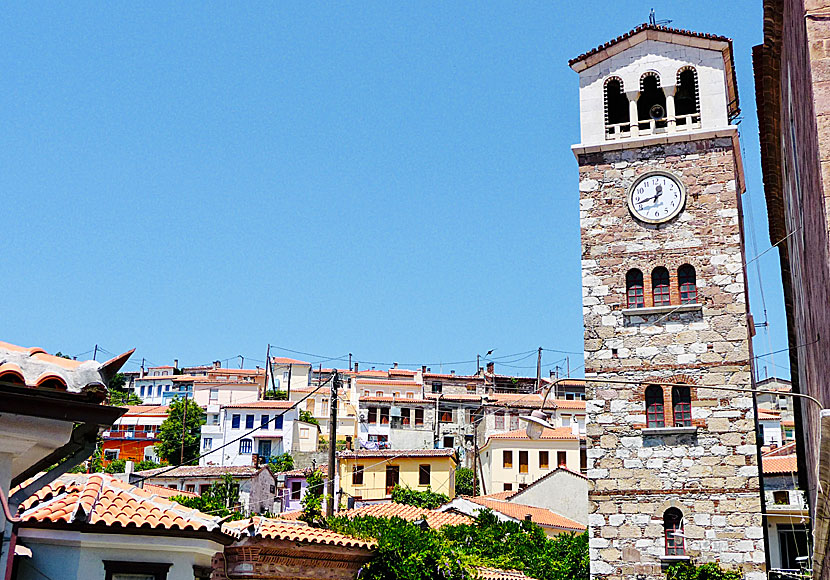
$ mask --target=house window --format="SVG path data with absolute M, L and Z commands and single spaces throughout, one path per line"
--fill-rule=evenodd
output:
M 380 413 L 380 424 L 385 425 L 389 424 L 390 410 L 387 406 L 379 409 Z
M 512 468 L 513 464 L 513 455 L 512 451 L 505 450 L 503 453 L 503 468 L 507 469 Z
M 400 393 L 398 392 L 393 392 L 392 396 L 394 397 L 392 398 L 400 398 Z
M 239 447 L 239 454 L 252 454 L 252 439 L 241 439 Z
M 675 386 L 672 389 L 673 419 L 674 426 L 679 427 L 688 427 L 692 426 L 690 387 Z
M 195 493 L 195 484 L 186 484 L 185 487 L 185 491 L 193 493 Z
M 387 465 L 386 468 L 386 495 L 391 495 L 392 491 L 395 486 L 399 484 L 400 470 L 399 466 Z
M 378 409 L 375 407 L 369 407 L 368 410 L 368 423 L 373 424 L 377 423 Z
M 217 388 L 211 388 L 209 391 L 209 402 L 216 402 L 218 401 L 219 389 Z
M 630 308 L 642 308 L 645 306 L 644 299 L 644 292 L 643 273 L 638 269 L 632 269 L 627 272 L 626 277 L 627 307 Z
M 329 399 L 327 398 L 322 398 L 321 401 L 321 407 L 320 411 L 321 415 L 325 416 L 326 410 L 329 405 Z
M 353 465 L 352 482 L 353 485 L 363 485 L 363 481 L 364 465 Z
M 431 465 L 419 465 L 419 485 L 424 486 L 429 486 L 431 483 L 430 479 L 431 473 Z
M 652 293 L 654 306 L 661 306 L 670 305 L 669 272 L 665 267 L 658 267 L 653 270 L 652 275 Z
M 411 409 L 407 408 L 402 408 L 401 411 L 401 424 L 404 426 L 410 426 Z
M 313 416 L 315 415 L 315 399 L 308 399 L 306 402 L 306 411 Z
M 234 429 L 239 429 L 240 427 L 240 417 L 242 417 L 238 414 L 233 414 L 232 417 L 232 423 L 231 428 Z
M 104 459 L 108 461 L 118 460 L 119 450 L 117 449 L 109 449 L 104 451 Z
M 211 487 L 211 484 L 203 484 L 199 486 L 199 494 L 202 495 L 206 493 Z
M 519 473 L 528 473 L 528 451 L 519 451 Z
M 666 554 L 668 556 L 681 556 L 685 555 L 685 550 L 683 532 L 683 514 L 676 508 L 670 508 L 665 511 L 663 517 L 664 523 Z
M 440 414 L 440 422 L 445 423 L 449 423 L 453 422 L 453 418 L 452 416 L 453 414 L 451 410 L 447 410 L 449 411 L 441 411 Z
M 681 304 L 697 304 L 696 278 L 695 269 L 690 265 L 687 264 L 682 266 L 678 270 L 678 280 Z
M 157 396 L 161 396 L 162 394 L 162 387 L 163 386 L 159 385 L 157 387 Z
M 539 461 L 540 469 L 549 469 L 549 451 L 539 451 Z
M 450 449 L 454 448 L 454 436 L 445 436 L 443 439 L 443 447 L 446 449 Z
M 376 391 L 376 394 L 374 394 L 378 397 L 382 397 L 384 396 L 384 392 L 382 391 Z
M 414 420 L 415 426 L 423 426 L 424 424 L 424 410 L 422 409 L 415 409 L 415 418 Z
M 105 580 L 166 580 L 171 563 L 154 563 L 127 561 L 121 561 L 103 560 L 103 564 L 105 569 Z
M 300 481 L 292 481 L 291 484 L 290 499 L 293 501 L 300 500 L 301 496 L 302 486 Z
M 247 414 L 246 417 L 246 421 L 245 426 L 246 424 L 246 429 L 252 429 L 254 426 L 254 415 L 252 414 Z
M 557 463 L 558 467 L 567 467 L 567 459 L 566 452 L 564 451 L 558 451 L 557 454 Z
M 406 398 L 409 399 L 414 399 L 414 393 L 412 392 L 406 392 Z
M 203 450 L 206 451 L 210 450 L 212 447 L 212 438 L 205 438 L 203 441 Z
M 145 393 L 145 387 L 146 386 L 142 385 L 140 387 L 140 396 L 143 397 Z
M 283 415 L 281 414 L 275 417 L 274 425 L 274 429 L 281 430 L 283 427 Z
M 504 429 L 504 412 L 502 411 L 497 411 L 495 414 L 495 429 Z
M 645 395 L 647 428 L 659 428 L 665 426 L 664 417 L 664 409 L 663 392 L 661 387 L 657 385 L 651 385 L 646 390 Z
M 442 382 L 440 381 L 433 381 L 431 384 L 431 392 L 434 393 L 442 393 Z
M 266 414 L 265 414 L 261 416 L 260 421 L 260 426 L 263 430 L 268 428 L 270 416 Z
M 503 491 L 512 491 L 513 489 L 513 484 L 511 483 L 504 483 L 503 486 Z
M 510 414 L 510 428 L 511 430 L 515 430 L 519 428 L 519 415 L 520 414 L 516 413 L 514 414 Z

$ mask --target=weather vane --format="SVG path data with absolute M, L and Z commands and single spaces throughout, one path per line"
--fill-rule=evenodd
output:
M 673 21 L 670 19 L 666 19 L 658 21 L 656 18 L 655 10 L 652 8 L 649 14 L 649 25 L 655 26 L 660 25 L 665 25 L 670 23 Z

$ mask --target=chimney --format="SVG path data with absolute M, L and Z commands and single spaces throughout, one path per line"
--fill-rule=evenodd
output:
M 426 365 L 422 365 L 422 373 L 426 373 L 427 372 L 427 368 Z
M 134 462 L 130 460 L 127 460 L 125 464 L 125 472 L 124 472 L 127 477 L 134 471 Z M 129 479 L 125 480 L 129 482 Z
M 526 514 L 524 518 L 525 521 L 530 522 L 532 521 L 532 515 L 530 514 Z
M 356 360 L 354 363 L 354 372 L 357 373 L 358 373 L 359 369 L 359 364 Z
M 487 373 L 494 374 L 494 362 L 488 362 L 486 366 L 487 372 Z
M 179 367 L 179 363 L 178 359 L 174 359 L 174 368 L 178 369 Z
M 398 367 L 398 362 L 394 362 L 393 364 L 393 368 L 397 369 Z
M 140 368 L 140 374 L 139 378 L 144 378 L 145 374 L 145 369 L 142 363 L 142 365 Z
M 451 370 L 450 373 L 450 374 L 454 376 L 456 372 L 455 370 Z
M 217 361 L 219 360 L 215 361 L 214 360 L 213 365 L 214 369 L 218 369 L 221 368 L 221 361 Z
M 252 463 L 253 467 L 258 468 L 259 466 L 259 455 L 254 453 L 253 455 L 252 453 Z

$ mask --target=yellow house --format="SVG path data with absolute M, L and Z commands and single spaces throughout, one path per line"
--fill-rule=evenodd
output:
M 563 467 L 576 473 L 580 473 L 580 438 L 572 432 L 571 426 L 551 429 L 545 429 L 539 439 L 533 440 L 528 437 L 524 429 L 515 430 L 491 435 L 485 445 L 479 450 L 485 487 L 487 493 L 521 490 L 558 467 Z
M 455 497 L 455 472 L 458 462 L 454 449 L 433 449 L 393 450 L 371 450 L 343 451 L 338 454 L 340 485 L 345 497 L 353 497 L 358 501 L 390 499 L 393 487 L 397 484 L 422 492 L 429 487 L 433 492 L 445 494 L 451 499 Z

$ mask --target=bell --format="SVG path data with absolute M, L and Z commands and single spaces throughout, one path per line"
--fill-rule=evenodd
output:
M 657 120 L 664 118 L 666 114 L 665 110 L 663 106 L 659 104 L 655 104 L 649 109 L 649 114 L 652 119 Z

